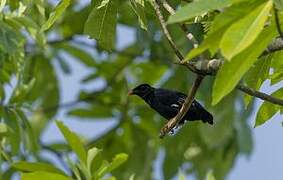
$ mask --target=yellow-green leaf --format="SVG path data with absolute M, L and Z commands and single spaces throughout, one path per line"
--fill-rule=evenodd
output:
M 190 3 L 182 7 L 178 10 L 177 10 L 175 14 L 169 17 L 168 22 L 169 23 L 176 23 L 185 21 L 190 19 L 196 16 L 198 16 L 213 10 L 229 6 L 230 5 L 233 3 L 233 0 L 199 0 Z
M 71 180 L 72 178 L 58 174 L 50 173 L 49 172 L 37 171 L 38 172 L 30 173 L 24 173 L 21 175 L 21 179 L 24 180 L 40 180 L 38 179 L 43 180 Z
M 218 103 L 221 99 L 231 92 L 241 79 L 242 77 L 249 69 L 254 63 L 263 51 L 276 35 L 276 30 L 274 26 L 272 26 L 263 30 L 262 32 L 251 46 L 236 56 L 230 61 L 226 61 L 217 73 L 213 88 L 213 97 L 212 104 L 214 105 Z
M 220 47 L 223 54 L 228 60 L 232 59 L 234 56 L 238 54 L 244 50 L 254 42 L 260 33 L 263 29 L 266 21 L 268 18 L 269 13 L 272 7 L 272 1 L 269 1 L 259 6 L 242 19 L 233 24 L 225 33 L 220 43 Z
M 69 5 L 70 4 L 70 0 L 63 0 L 58 3 L 58 4 L 55 8 L 53 12 L 52 11 L 48 19 L 43 25 L 41 29 L 43 31 L 45 31 L 51 27 L 58 18 L 62 15 L 65 10 Z

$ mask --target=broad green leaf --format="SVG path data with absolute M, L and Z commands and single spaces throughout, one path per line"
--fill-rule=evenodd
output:
M 38 172 L 28 173 L 24 173 L 21 175 L 21 179 L 24 180 L 40 180 L 38 179 L 43 180 L 71 180 L 72 178 L 58 174 L 50 173 L 49 172 L 37 171 Z
M 177 10 L 175 14 L 170 16 L 168 20 L 168 23 L 176 23 L 186 21 L 196 16 L 199 16 L 210 11 L 218 9 L 229 6 L 230 5 L 233 3 L 233 0 L 208 0 L 210 1 L 204 0 L 200 0 L 192 2 L 191 2 Z
M 86 163 L 87 159 L 87 153 L 85 149 L 83 144 L 78 136 L 67 128 L 62 122 L 58 121 L 56 121 L 56 123 L 62 134 L 64 135 L 65 139 L 68 143 L 72 149 L 76 154 L 82 163 Z
M 103 48 L 107 50 L 111 50 L 113 49 L 115 44 L 116 30 L 116 22 L 117 10 L 118 2 L 115 0 L 110 0 L 108 1 L 103 1 L 100 6 L 100 8 L 96 6 L 92 10 L 85 24 L 84 29 L 84 33 L 89 35 L 92 38 L 96 39 L 99 45 Z M 107 2 L 104 5 L 103 2 Z
M 54 11 L 50 13 L 48 20 L 44 23 L 41 29 L 43 31 L 45 31 L 49 29 L 54 23 L 63 13 L 65 10 L 69 5 L 71 1 L 69 0 L 61 0 L 57 5 L 54 10 Z
M 95 67 L 96 65 L 95 59 L 87 52 L 81 48 L 75 46 L 68 43 L 61 43 L 57 45 L 55 45 L 55 48 L 60 48 L 71 55 L 76 58 L 82 63 L 87 66 L 91 67 Z
M 12 164 L 12 167 L 20 171 L 25 172 L 31 172 L 40 171 L 52 173 L 58 174 L 65 175 L 65 173 L 59 169 L 54 166 L 53 166 L 49 164 L 37 162 L 27 162 L 21 161 Z
M 269 74 L 270 65 L 271 65 L 272 56 L 267 56 L 262 58 L 261 58 L 255 63 L 254 67 L 253 67 L 248 71 L 244 77 L 244 80 L 245 82 L 248 86 L 249 87 L 253 89 L 258 90 L 263 82 L 266 80 Z M 253 97 L 249 95 L 245 95 L 244 97 L 245 103 L 246 108 L 250 102 L 252 98 Z
M 281 114 L 283 114 L 283 111 L 279 105 L 276 105 L 266 101 L 264 101 L 257 113 L 255 124 L 255 127 L 259 126 L 263 124 L 267 121 L 271 119 L 278 111 L 281 111 Z M 271 96 L 282 99 L 283 97 L 283 88 L 280 88 L 280 89 L 271 94 Z
M 251 12 L 246 16 L 232 25 L 224 34 L 220 43 L 220 47 L 223 54 L 228 60 L 231 60 L 234 56 L 238 54 L 244 50 L 254 42 L 262 30 L 263 30 L 265 23 L 268 18 L 269 13 L 272 7 L 272 1 L 269 1 L 259 6 L 254 10 Z
M 252 45 L 242 52 L 233 58 L 229 62 L 227 61 L 225 62 L 218 72 L 213 86 L 213 97 L 212 104 L 214 105 L 218 103 L 222 98 L 232 91 L 241 79 L 242 77 L 249 69 L 254 63 L 263 51 L 276 35 L 276 31 L 274 25 L 263 30 L 262 32 L 254 42 Z
M 147 21 L 145 11 L 145 4 L 144 0 L 130 0 L 131 4 L 132 7 L 134 11 L 138 17 L 139 23 L 142 29 L 147 30 Z

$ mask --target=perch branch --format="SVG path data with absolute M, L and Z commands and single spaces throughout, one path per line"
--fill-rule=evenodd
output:
M 162 138 L 172 130 L 181 120 L 185 115 L 189 109 L 194 99 L 196 93 L 201 83 L 204 78 L 204 76 L 202 75 L 197 75 L 196 79 L 193 84 L 192 87 L 188 93 L 188 95 L 178 114 L 172 119 L 171 119 L 165 124 L 161 130 L 160 134 L 160 138 Z

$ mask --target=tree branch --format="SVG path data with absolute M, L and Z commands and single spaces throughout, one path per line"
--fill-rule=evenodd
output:
M 276 98 L 265 93 L 260 92 L 245 86 L 244 85 L 238 84 L 237 86 L 237 90 L 238 89 L 250 95 L 261 99 L 272 103 L 275 104 L 283 106 L 283 100 L 281 99 Z
M 204 76 L 202 75 L 197 75 L 196 79 L 193 84 L 192 87 L 188 93 L 188 95 L 178 114 L 172 119 L 169 120 L 164 126 L 161 130 L 160 134 L 160 138 L 162 138 L 172 130 L 182 119 L 185 115 L 189 109 L 194 99 L 196 93 L 201 83 L 204 78 Z

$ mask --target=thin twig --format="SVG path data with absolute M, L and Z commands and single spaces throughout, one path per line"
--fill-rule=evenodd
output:
M 184 24 L 180 24 L 180 27 L 186 35 L 187 39 L 193 42 L 194 49 L 195 48 L 197 48 L 198 47 L 198 43 L 196 39 L 195 38 L 192 33 L 190 33 L 186 25 Z M 162 2 L 159 0 L 158 1 L 160 4 L 161 2 L 164 8 L 170 15 L 174 15 L 176 13 L 173 7 L 165 0 L 162 1 Z
M 280 20 L 278 15 L 278 11 L 276 7 L 274 5 L 273 8 L 275 19 L 276 27 L 279 34 L 282 39 L 283 39 L 283 35 L 282 30 L 280 24 Z
M 204 78 L 205 77 L 201 75 L 197 75 L 197 77 L 192 86 L 192 87 L 188 93 L 188 95 L 185 100 L 184 105 L 183 103 L 182 107 L 179 112 L 174 118 L 169 120 L 163 127 L 161 130 L 160 134 L 160 138 L 162 138 L 172 130 L 182 119 L 188 111 L 194 99 L 196 93 L 201 83 Z
M 238 84 L 237 87 L 237 89 L 241 90 L 242 92 L 246 92 L 245 93 L 250 95 L 261 99 L 272 103 L 275 104 L 283 106 L 283 100 L 281 99 L 276 98 L 265 93 L 260 92 L 245 86 L 240 84 Z
M 159 1 L 154 1 L 154 8 L 157 16 L 161 25 L 163 32 L 167 39 L 170 45 L 181 62 L 184 58 L 184 57 L 181 53 L 177 47 L 170 34 L 168 30 L 163 16 L 161 12 L 160 7 Z

